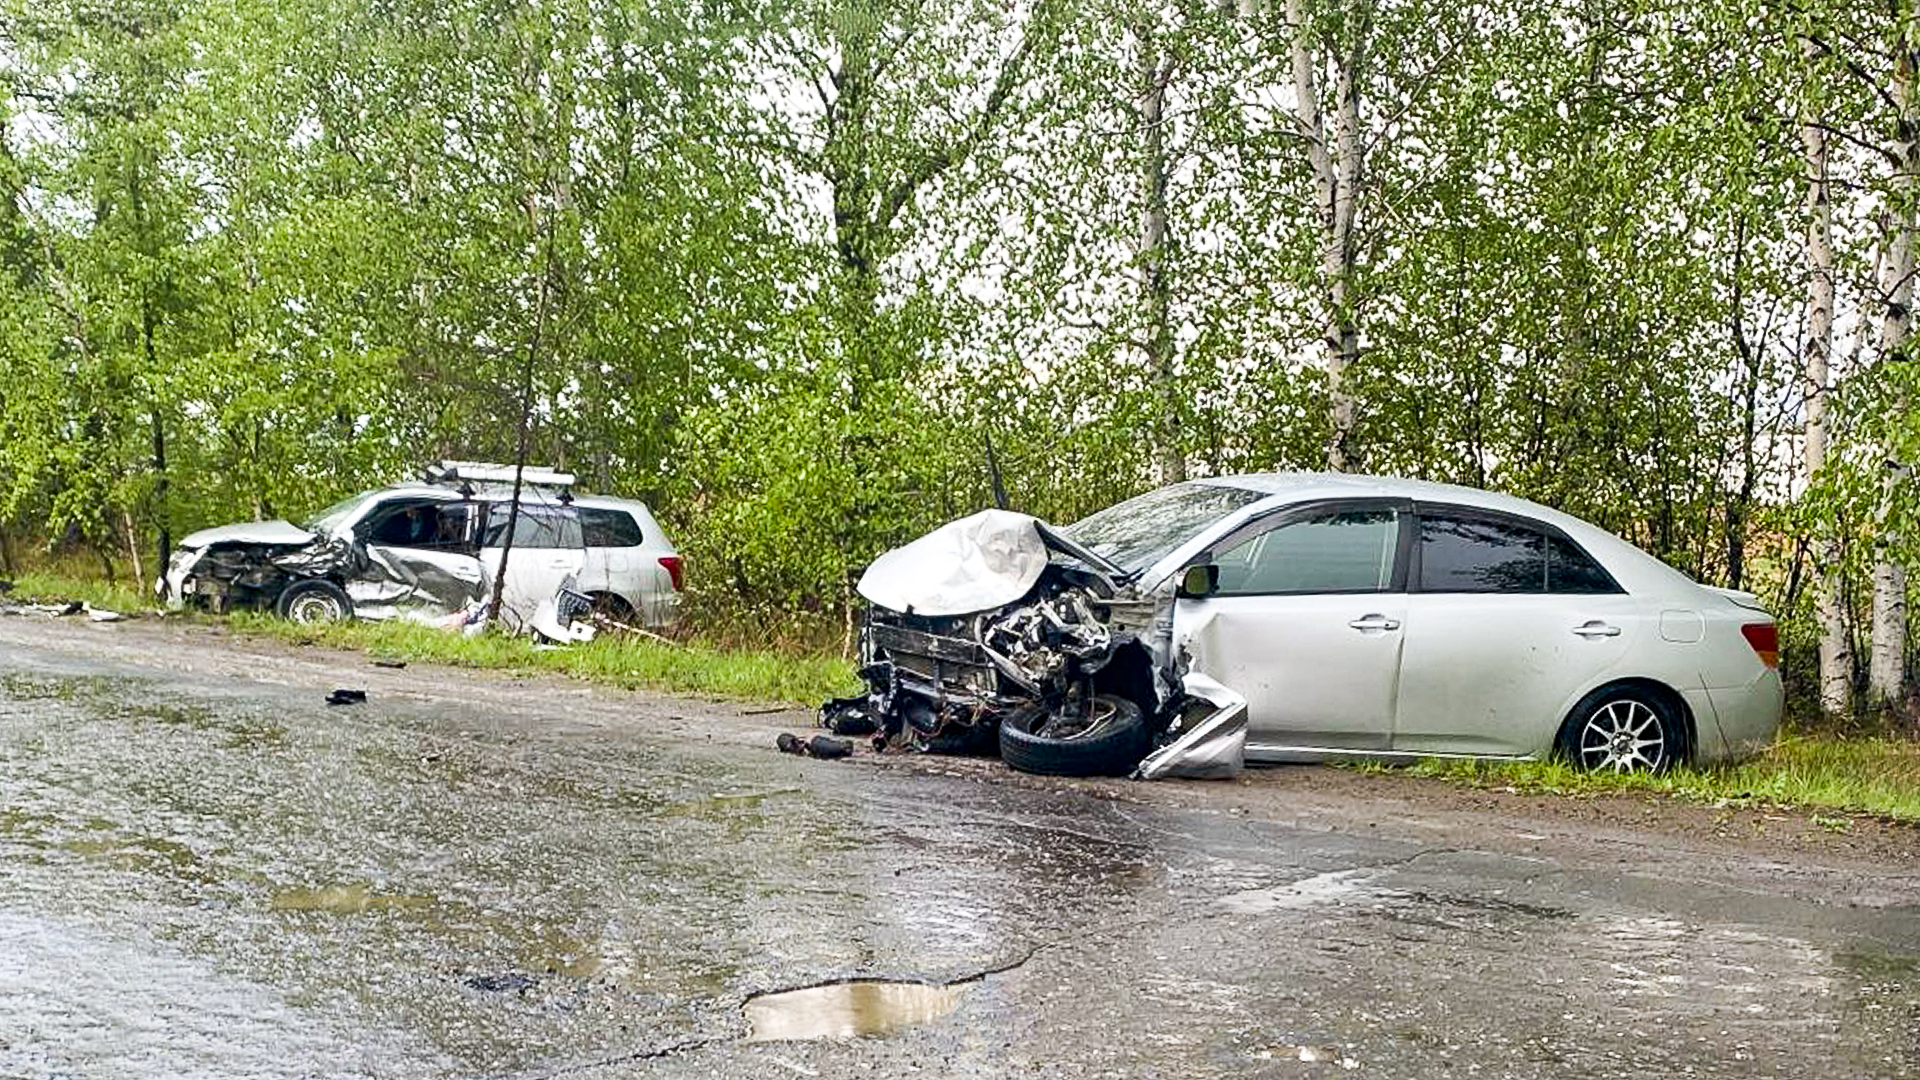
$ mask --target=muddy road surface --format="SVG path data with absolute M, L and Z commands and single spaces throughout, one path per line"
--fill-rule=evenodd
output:
M 1899 1077 L 1920 1075 L 1920 875 L 1910 838 L 1883 829 L 1863 847 L 1801 842 L 1786 815 L 1670 827 L 1667 804 L 1574 810 L 1315 769 L 1270 769 L 1224 785 L 1057 781 L 1011 776 L 993 762 L 861 757 L 824 763 L 774 753 L 773 733 L 805 724 L 806 715 L 430 667 L 376 669 L 362 656 L 231 639 L 203 627 L 0 619 L 0 1077 L 1547 1077 Z M 365 704 L 328 706 L 334 687 L 366 689 Z

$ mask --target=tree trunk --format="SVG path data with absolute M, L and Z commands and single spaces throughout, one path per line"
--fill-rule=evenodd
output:
M 1834 297 L 1834 249 L 1828 173 L 1829 151 L 1827 134 L 1816 115 L 1798 126 L 1807 176 L 1805 253 L 1810 283 L 1808 320 L 1801 360 L 1805 407 L 1804 470 L 1808 484 L 1816 483 L 1824 469 L 1827 449 L 1828 380 L 1833 343 Z M 1824 714 L 1839 716 L 1849 712 L 1853 659 L 1840 599 L 1841 576 L 1840 549 L 1831 524 L 1821 522 L 1810 549 L 1818 639 L 1819 705 Z M 1803 39 L 1803 52 L 1810 60 L 1818 54 L 1817 45 Z
M 1888 205 L 1882 214 L 1885 257 L 1880 285 L 1884 304 L 1880 320 L 1879 361 L 1888 370 L 1907 359 L 1916 257 L 1914 246 L 1914 171 L 1920 165 L 1920 118 L 1915 115 L 1915 72 L 1911 28 L 1903 17 L 1896 30 L 1896 64 L 1891 96 L 1898 107 L 1891 150 L 1896 161 Z M 1900 557 L 1902 540 L 1893 524 L 1894 512 L 1912 472 L 1909 463 L 1899 460 L 1898 448 L 1889 440 L 1884 455 L 1880 500 L 1874 519 L 1871 628 L 1868 669 L 1868 705 L 1876 710 L 1896 705 L 1902 699 L 1907 647 L 1907 570 Z M 1903 395 L 1894 402 L 1893 412 L 1900 415 L 1907 405 Z
M 1150 25 L 1143 20 L 1137 27 L 1139 42 L 1138 70 L 1142 94 L 1139 120 L 1144 142 L 1143 199 L 1140 246 L 1140 262 L 1146 317 L 1145 343 L 1158 405 L 1154 435 L 1154 450 L 1161 484 L 1186 480 L 1187 472 L 1180 436 L 1181 406 L 1176 378 L 1171 306 L 1171 288 L 1167 272 L 1168 217 L 1167 200 L 1169 178 L 1164 126 L 1164 103 L 1171 67 L 1163 67 Z
M 1360 130 L 1358 69 L 1364 58 L 1364 40 L 1344 58 L 1331 48 L 1335 70 L 1334 102 L 1330 115 L 1320 98 L 1317 34 L 1308 23 L 1303 0 L 1287 0 L 1286 15 L 1291 41 L 1291 60 L 1297 127 L 1306 144 L 1318 218 L 1321 246 L 1319 278 L 1324 316 L 1324 363 L 1329 425 L 1326 465 L 1333 471 L 1355 471 L 1362 465 L 1354 441 L 1357 407 L 1349 384 L 1349 373 L 1359 356 L 1359 328 L 1354 309 L 1353 280 L 1356 267 L 1355 225 L 1364 154 Z

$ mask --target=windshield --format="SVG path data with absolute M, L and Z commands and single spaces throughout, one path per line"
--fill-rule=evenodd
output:
M 1096 513 L 1059 531 L 1129 571 L 1145 570 L 1211 524 L 1266 495 L 1244 489 L 1197 482 L 1187 482 L 1151 491 Z
M 378 492 L 369 491 L 357 494 L 328 507 L 306 523 L 304 527 L 317 534 L 325 535 L 330 534 Z

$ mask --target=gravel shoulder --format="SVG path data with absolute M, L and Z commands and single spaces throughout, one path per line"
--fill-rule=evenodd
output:
M 1238 816 L 1310 831 L 1409 840 L 1438 848 L 1506 853 L 1773 895 L 1795 895 L 1837 905 L 1884 907 L 1911 905 L 1920 893 L 1920 827 L 1866 817 L 1752 806 L 1711 806 L 1658 796 L 1563 797 L 1471 788 L 1426 778 L 1316 766 L 1255 768 L 1234 782 L 1068 780 L 1021 775 L 990 759 L 874 754 L 864 750 L 852 760 L 817 767 L 882 768 L 968 778 L 984 784 L 1080 792 L 1096 799 Z M 772 754 L 780 731 L 808 732 L 812 712 L 777 703 L 746 703 L 616 689 L 555 676 L 466 669 L 419 663 L 399 669 L 376 666 L 366 654 L 236 635 L 219 626 L 152 618 L 97 625 L 72 618 L 0 617 L 0 644 L 163 672 L 309 688 L 321 696 L 336 688 L 365 689 L 370 697 L 459 703 L 491 725 L 536 725 L 546 733 L 631 731 L 636 738 L 698 740 L 725 752 Z

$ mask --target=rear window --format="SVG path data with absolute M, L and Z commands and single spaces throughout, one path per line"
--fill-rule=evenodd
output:
M 1265 497 L 1260 493 L 1240 488 L 1188 481 L 1151 491 L 1096 513 L 1061 530 L 1066 536 L 1127 570 L 1142 570 L 1160 560 L 1186 541 L 1233 512 Z
M 579 507 L 578 512 L 586 546 L 591 548 L 634 547 L 644 544 L 644 535 L 640 526 L 631 514 L 623 510 Z
M 514 530 L 513 545 L 517 548 L 579 549 L 584 546 L 580 519 L 574 512 L 566 510 L 522 507 Z M 491 505 L 483 547 L 495 548 L 504 547 L 508 510 L 507 505 Z
M 1546 568 L 1542 533 L 1516 523 L 1424 513 L 1420 522 L 1420 589 L 1424 592 L 1483 593 L 1540 593 L 1546 590 Z

